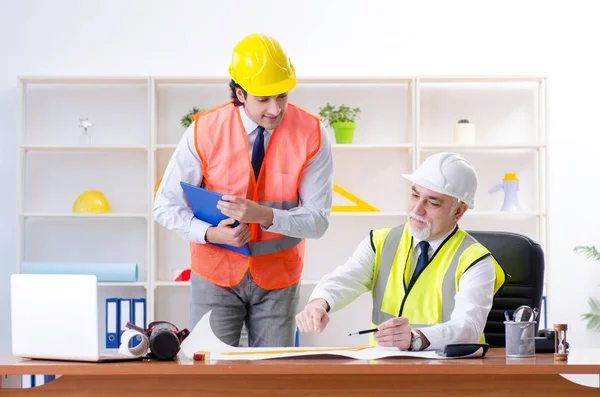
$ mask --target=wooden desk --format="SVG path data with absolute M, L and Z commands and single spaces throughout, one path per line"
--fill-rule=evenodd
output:
M 141 396 L 145 397 L 196 396 L 323 396 L 363 397 L 372 395 L 393 396 L 400 394 L 419 397 L 430 396 L 462 397 L 475 396 L 596 396 L 600 396 L 600 389 L 582 386 L 565 379 L 558 374 L 600 374 L 600 349 L 572 350 L 568 362 L 555 362 L 551 354 L 540 354 L 536 358 L 518 359 L 506 359 L 502 349 L 491 349 L 486 359 L 447 360 L 395 359 L 364 361 L 340 359 L 330 360 L 301 359 L 291 360 L 199 362 L 187 361 L 159 362 L 87 363 L 28 360 L 22 360 L 10 355 L 0 355 L 0 375 L 40 374 L 62 374 L 60 378 L 38 388 L 0 390 L 0 396 L 55 396 L 59 397 L 82 396 Z

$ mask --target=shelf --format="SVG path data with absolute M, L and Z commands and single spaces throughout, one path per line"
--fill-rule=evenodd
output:
M 548 215 L 544 212 L 532 212 L 528 211 L 518 212 L 491 211 L 467 211 L 464 217 L 470 217 L 468 216 L 475 217 L 475 216 L 482 217 L 493 217 L 497 216 L 504 217 L 535 217 Z
M 461 83 L 539 83 L 543 81 L 545 77 L 535 76 L 464 76 L 460 77 L 442 76 L 423 76 L 418 78 L 420 83 L 454 83 L 452 84 Z
M 350 150 L 355 149 L 409 149 L 413 148 L 413 144 L 332 144 L 332 149 L 339 149 L 343 150 L 348 149 Z
M 372 216 L 379 217 L 386 217 L 403 216 L 407 216 L 407 212 L 353 212 L 347 211 L 349 212 L 331 212 L 331 217 L 368 217 Z
M 29 212 L 25 212 L 20 215 L 25 218 L 58 218 L 56 219 L 64 218 L 75 219 L 79 218 L 84 219 L 89 219 L 94 218 L 98 219 L 121 218 L 141 218 L 146 219 L 147 215 L 143 213 L 47 213 Z
M 492 144 L 488 145 L 481 145 L 475 144 L 471 145 L 467 144 L 462 145 L 460 144 L 425 144 L 418 147 L 422 150 L 447 150 L 451 149 L 456 150 L 520 150 L 538 150 L 541 148 L 545 147 L 545 145 L 538 144 L 520 145 L 496 145 Z
M 142 287 L 146 288 L 148 283 L 144 282 L 98 282 L 98 286 L 109 287 Z
M 507 217 L 520 217 L 527 216 L 525 217 L 538 216 L 545 216 L 546 212 L 532 212 L 528 211 L 518 212 L 489 211 L 468 211 L 464 216 L 492 217 L 496 216 Z M 331 217 L 368 217 L 372 216 L 381 217 L 390 217 L 407 216 L 408 212 L 332 212 Z
M 19 146 L 26 151 L 145 151 L 149 148 L 145 145 L 132 145 L 128 146 L 112 145 L 66 145 L 44 144 L 39 144 L 35 145 L 31 144 L 27 144 Z
M 411 84 L 414 78 L 408 77 L 388 77 L 384 76 L 358 77 L 322 77 L 316 76 L 314 77 L 298 77 L 298 85 L 310 85 L 308 84 L 317 85 L 321 84 L 324 85 L 338 85 L 342 84 L 346 85 L 369 84 Z
M 154 85 L 163 84 L 198 84 L 205 85 L 212 84 L 227 85 L 231 79 L 227 77 L 218 76 L 206 77 L 180 76 L 182 77 L 172 76 L 158 76 L 153 78 Z
M 154 287 L 188 287 L 190 286 L 190 282 L 185 282 L 165 281 L 157 281 L 153 283 Z M 318 280 L 301 280 L 301 284 L 304 285 L 315 285 L 320 281 Z
M 414 144 L 332 144 L 332 149 L 339 150 L 365 149 L 409 149 L 413 148 Z M 177 144 L 158 144 L 152 146 L 152 150 L 174 150 L 177 146 Z
M 298 85 L 319 84 L 345 84 L 349 85 L 364 84 L 408 84 L 415 80 L 411 77 L 381 76 L 366 76 L 355 77 L 351 76 L 345 77 L 317 76 L 307 77 L 298 77 Z M 215 76 L 210 77 L 168 76 L 160 76 L 153 78 L 154 84 L 226 84 L 231 80 L 227 77 Z
M 445 144 L 426 144 L 418 146 L 422 150 L 447 150 L 451 149 L 460 150 L 516 150 L 520 149 L 531 150 L 537 150 L 546 146 L 546 145 L 535 144 L 525 145 L 467 145 Z M 332 149 L 337 150 L 370 149 L 412 149 L 415 145 L 408 143 L 406 144 L 332 144 Z M 177 144 L 159 144 L 152 147 L 153 150 L 166 150 L 164 149 L 174 150 L 177 146 Z
M 157 281 L 152 284 L 156 287 L 188 287 L 190 286 L 190 282 L 178 281 Z
M 152 147 L 153 150 L 157 150 L 164 149 L 174 150 L 177 146 L 177 144 L 157 144 Z
M 148 77 L 122 77 L 100 76 L 75 76 L 71 77 L 49 76 L 21 76 L 20 81 L 25 84 L 90 84 L 94 85 L 111 84 L 120 84 L 124 85 L 131 84 L 144 85 L 148 83 L 149 79 Z

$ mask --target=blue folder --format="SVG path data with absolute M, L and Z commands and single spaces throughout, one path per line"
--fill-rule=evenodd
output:
M 222 199 L 222 194 L 216 193 L 206 189 L 184 182 L 179 182 L 185 194 L 189 204 L 195 217 L 216 227 L 222 220 L 229 218 L 217 208 L 218 201 Z M 221 247 L 246 256 L 250 256 L 251 254 L 248 244 L 238 247 L 221 244 L 209 243 Z M 237 220 L 231 227 L 238 226 Z

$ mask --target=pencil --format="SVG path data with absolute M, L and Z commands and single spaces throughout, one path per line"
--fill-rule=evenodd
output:
M 378 331 L 378 330 L 376 327 L 375 329 L 363 330 L 354 333 L 350 333 L 349 336 L 360 335 L 371 333 Z
M 229 352 L 221 352 L 220 355 L 251 355 L 274 354 L 297 353 L 309 352 L 313 353 L 335 351 L 358 351 L 370 348 L 373 346 L 361 346 L 359 347 L 330 348 L 314 349 L 298 349 L 278 350 L 262 351 L 264 350 L 253 351 L 249 351 L 235 352 L 237 351 Z

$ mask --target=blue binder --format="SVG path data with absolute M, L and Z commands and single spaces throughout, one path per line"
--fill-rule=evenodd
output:
M 179 182 L 185 194 L 189 204 L 195 217 L 214 226 L 216 226 L 223 220 L 228 218 L 217 207 L 218 201 L 222 199 L 222 194 L 216 193 L 200 187 L 184 182 Z M 249 257 L 251 254 L 248 243 L 241 247 L 237 247 L 221 244 L 212 244 L 241 254 Z M 233 223 L 233 227 L 237 226 L 238 222 Z
M 44 384 L 46 384 L 54 380 L 55 380 L 56 376 L 54 375 L 44 375 Z
M 106 298 L 106 348 L 119 348 L 119 337 L 120 307 L 119 298 Z
M 21 388 L 30 388 L 35 387 L 35 375 L 22 375 L 21 382 Z
M 134 298 L 133 301 L 133 318 L 132 323 L 137 326 L 141 328 L 146 329 L 147 327 L 146 312 L 146 298 Z M 133 338 L 130 342 L 130 347 L 135 347 L 141 343 L 141 339 Z
M 133 323 L 134 319 L 134 315 L 133 313 L 134 307 L 132 298 L 119 298 L 119 325 L 118 329 L 119 335 L 119 347 L 122 342 L 122 335 L 127 329 L 126 325 L 129 321 Z M 133 341 L 130 340 L 129 347 L 133 347 Z

